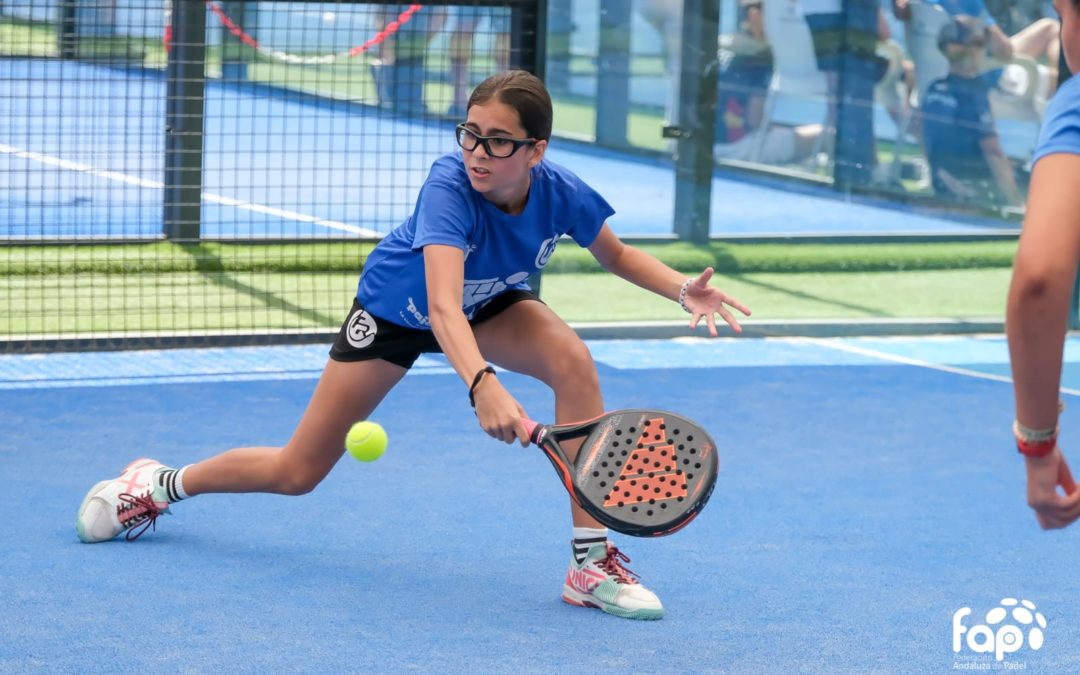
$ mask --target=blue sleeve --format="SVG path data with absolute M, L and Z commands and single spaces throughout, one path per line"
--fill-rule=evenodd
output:
M 412 250 L 418 250 L 429 244 L 447 245 L 467 250 L 469 237 L 477 220 L 464 194 L 454 186 L 438 180 L 428 180 L 421 189 L 413 216 L 415 230 L 412 245 Z
M 566 233 L 580 246 L 585 248 L 591 245 L 598 235 L 605 221 L 616 212 L 601 195 L 588 185 L 575 176 L 576 184 L 576 193 L 574 197 L 577 207 L 567 212 L 575 215 L 570 220 L 570 226 Z
M 1080 154 L 1080 77 L 1072 77 L 1063 85 L 1052 99 L 1046 111 L 1033 159 L 1033 164 L 1046 155 L 1063 153 L 1072 154 Z

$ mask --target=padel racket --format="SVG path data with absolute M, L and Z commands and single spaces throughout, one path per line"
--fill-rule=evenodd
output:
M 718 472 L 718 459 L 715 444 L 707 432 L 695 423 L 677 414 L 656 410 L 631 409 L 614 411 L 583 422 L 559 425 L 542 425 L 530 420 L 524 420 L 531 441 L 545 452 L 574 501 L 597 520 L 611 529 L 634 536 L 661 536 L 671 534 L 688 524 L 702 509 L 711 495 Z M 570 461 L 562 443 L 580 438 L 584 439 L 575 462 Z

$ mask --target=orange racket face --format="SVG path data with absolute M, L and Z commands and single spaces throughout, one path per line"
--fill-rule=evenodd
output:
M 549 427 L 541 443 L 579 504 L 611 529 L 636 536 L 663 536 L 682 528 L 699 513 L 711 495 L 717 477 L 719 464 L 715 443 L 705 430 L 687 418 L 670 412 L 650 410 L 620 410 L 580 424 Z M 585 436 L 575 463 L 567 461 L 560 442 Z

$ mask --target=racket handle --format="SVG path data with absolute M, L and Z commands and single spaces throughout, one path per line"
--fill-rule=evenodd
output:
M 538 444 L 538 439 L 543 429 L 544 426 L 528 418 L 522 418 L 523 423 L 532 443 L 534 444 Z

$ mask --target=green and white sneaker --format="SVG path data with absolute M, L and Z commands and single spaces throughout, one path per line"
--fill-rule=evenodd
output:
M 642 620 L 655 620 L 663 618 L 663 607 L 657 596 L 639 583 L 637 575 L 623 565 L 631 560 L 609 542 L 605 541 L 591 545 L 580 565 L 572 559 L 565 580 L 562 597 L 565 602 L 577 606 L 597 608 L 618 617 Z
M 103 481 L 96 484 L 84 497 L 77 516 L 76 529 L 79 539 L 87 544 L 107 541 L 126 531 L 128 540 L 138 539 L 148 528 L 156 528 L 156 520 L 159 515 L 169 512 L 167 489 L 153 479 L 157 474 L 169 468 L 152 459 L 138 459 L 127 466 L 118 478 Z

